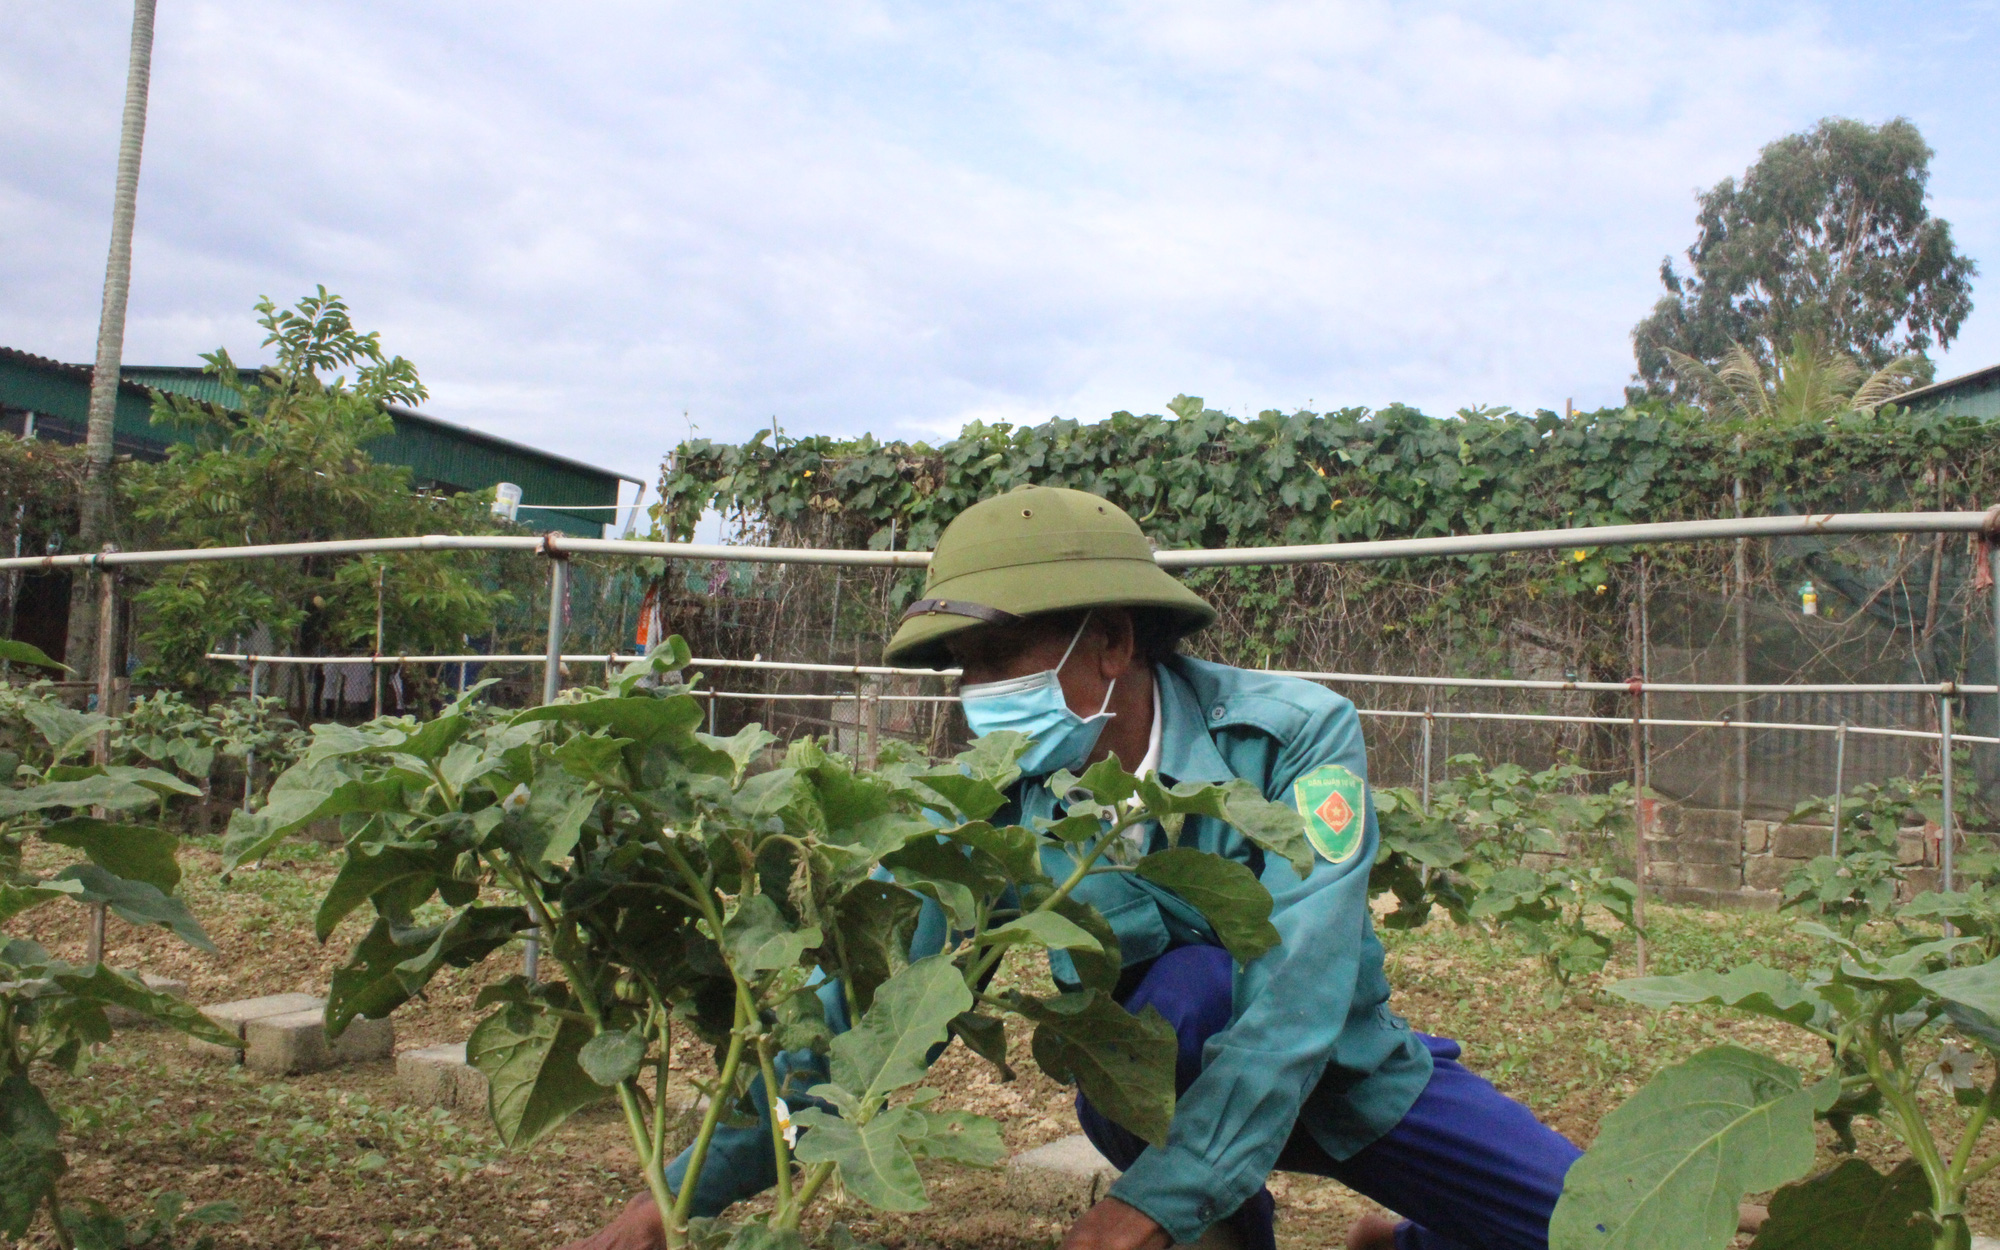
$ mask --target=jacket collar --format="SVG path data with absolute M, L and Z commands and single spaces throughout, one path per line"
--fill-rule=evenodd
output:
M 1208 730 L 1208 721 L 1203 704 L 1188 679 L 1167 664 L 1156 664 L 1152 670 L 1160 695 L 1160 712 L 1163 724 L 1159 772 L 1167 782 L 1227 782 L 1236 776 L 1216 748 Z

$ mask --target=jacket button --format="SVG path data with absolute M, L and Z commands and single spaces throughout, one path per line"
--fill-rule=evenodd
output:
M 1226 713 L 1224 705 L 1216 705 L 1211 712 L 1211 719 L 1215 721 L 1219 721 L 1223 719 Z
M 1207 1221 L 1213 1218 L 1214 1214 L 1214 1206 L 1212 1202 L 1204 1200 L 1199 1206 L 1197 1213 L 1199 1219 Z

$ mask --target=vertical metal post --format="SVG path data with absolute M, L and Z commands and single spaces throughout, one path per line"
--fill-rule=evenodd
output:
M 1424 717 L 1421 729 L 1421 749 L 1422 763 L 1420 783 L 1420 803 L 1424 814 L 1428 817 L 1431 800 L 1431 782 L 1433 751 L 1433 728 L 1434 716 L 1432 702 L 1427 695 L 1424 711 Z
M 711 690 L 708 693 L 708 731 L 711 736 L 716 735 L 717 725 L 717 696 L 715 691 Z
M 373 652 L 371 666 L 373 694 L 373 716 L 379 718 L 383 712 L 383 667 L 380 662 L 383 651 L 385 614 L 384 607 L 384 577 L 387 565 L 378 566 L 375 588 L 377 603 Z
M 879 697 L 871 692 L 866 698 L 866 713 L 865 766 L 871 770 L 877 767 L 879 759 Z
M 1951 698 L 1949 694 L 1939 694 L 1942 800 L 1940 880 L 1940 890 L 1950 892 L 1954 887 L 1954 785 L 1952 751 L 1953 728 Z
M 1736 597 L 1735 608 L 1735 680 L 1738 685 L 1748 684 L 1747 648 L 1748 580 L 1747 539 L 1740 537 L 1735 540 L 1734 567 Z M 1738 819 L 1742 819 L 1747 810 L 1748 774 L 1748 730 L 1736 728 L 1736 780 Z M 1740 463 L 1744 450 L 1744 437 L 1738 434 L 1734 444 L 1739 463 L 1732 490 L 1735 516 L 1744 516 L 1744 492 Z M 1748 699 L 1739 695 L 1733 719 L 1740 722 L 1749 719 Z
M 549 559 L 549 609 L 545 653 L 545 665 L 542 703 L 547 704 L 555 702 L 561 690 L 561 657 L 565 620 L 564 612 L 568 581 L 568 564 L 566 556 L 548 549 L 545 542 L 544 549 Z M 539 930 L 530 929 L 524 945 L 524 974 L 530 982 L 538 979 L 539 961 Z
M 97 708 L 99 715 L 112 716 L 115 662 L 118 653 L 117 620 L 117 587 L 115 570 L 101 569 L 100 574 L 100 591 L 96 678 Z M 102 961 L 106 942 L 107 904 L 101 902 L 90 905 L 86 963 L 96 965 Z M 111 764 L 109 727 L 99 733 L 95 748 L 95 762 L 103 767 Z M 106 814 L 98 808 L 95 814 L 101 818 Z M 106 551 L 115 549 L 112 544 L 106 544 Z
M 1830 853 L 1835 858 L 1839 858 L 1844 794 L 1844 756 L 1848 724 L 1844 717 L 1836 730 L 1836 755 L 1834 775 L 1834 791 L 1832 809 L 1833 824 Z
M 1645 778 L 1643 709 L 1644 703 L 1643 683 L 1635 679 L 1631 684 L 1632 710 L 1630 735 L 1633 764 L 1635 851 L 1634 863 L 1636 891 L 1633 912 L 1637 975 L 1646 976 L 1648 959 L 1643 931 L 1645 926 L 1645 903 L 1649 874 L 1649 857 Z
M 255 751 L 254 746 L 245 749 L 245 778 L 241 809 L 246 813 L 251 812 L 254 787 L 255 765 Z M 258 696 L 258 666 L 253 654 L 249 662 L 249 696 L 252 716 L 255 715 L 256 703 Z

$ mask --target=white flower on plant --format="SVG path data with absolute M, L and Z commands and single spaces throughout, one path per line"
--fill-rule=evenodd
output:
M 1971 1054 L 1958 1050 L 1954 1044 L 1947 1042 L 1942 1046 L 1937 1060 L 1928 1065 L 1925 1070 L 1926 1077 L 1934 1078 L 1947 1090 L 1971 1089 L 1974 1083 L 1972 1072 L 1975 1057 Z
M 788 1105 L 783 1099 L 773 1099 L 773 1116 L 789 1150 L 796 1147 L 798 1129 L 792 1120 Z
M 531 795 L 529 787 L 524 783 L 516 786 L 502 801 L 502 809 L 504 814 L 511 815 L 521 812 L 528 806 Z

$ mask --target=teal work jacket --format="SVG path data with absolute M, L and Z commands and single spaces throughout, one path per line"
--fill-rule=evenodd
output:
M 1180 843 L 1222 855 L 1251 867 L 1276 900 L 1271 918 L 1282 944 L 1236 972 L 1230 1026 L 1206 1043 L 1203 1073 L 1179 1099 L 1167 1143 L 1148 1147 L 1110 1190 L 1187 1245 L 1257 1192 L 1295 1126 L 1304 1128 L 1334 1160 L 1347 1159 L 1396 1125 L 1427 1086 L 1433 1065 L 1428 1051 L 1389 1006 L 1383 951 L 1371 924 L 1367 885 L 1378 842 L 1375 814 L 1366 802 L 1360 844 L 1336 847 L 1341 863 L 1318 854 L 1303 881 L 1286 859 L 1271 856 L 1213 817 L 1189 818 Z M 1175 656 L 1156 666 L 1162 728 L 1159 774 L 1167 783 L 1249 780 L 1271 801 L 1295 804 L 1295 784 L 1327 765 L 1339 765 L 1366 784 L 1366 754 L 1353 703 L 1317 684 Z M 1128 967 L 1189 944 L 1220 945 L 1199 913 L 1174 894 L 1127 872 L 1089 876 L 1075 894 L 1096 907 L 1112 925 Z M 1023 825 L 1054 816 L 1058 800 L 1038 778 L 1019 782 L 1011 805 Z M 1042 851 L 1044 870 L 1059 881 L 1074 868 L 1066 848 L 1051 841 Z M 1145 852 L 1165 849 L 1165 833 L 1149 825 Z M 1057 977 L 1070 980 L 1067 956 L 1052 957 Z

